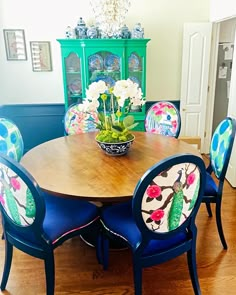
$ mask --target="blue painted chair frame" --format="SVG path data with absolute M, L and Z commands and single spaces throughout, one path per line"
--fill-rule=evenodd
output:
M 195 218 L 202 200 L 205 183 L 205 166 L 203 160 L 199 157 L 187 154 L 173 156 L 158 163 L 152 167 L 142 176 L 135 189 L 132 201 L 115 205 L 104 209 L 102 213 L 101 220 L 104 230 L 100 238 L 100 249 L 104 269 L 108 268 L 109 240 L 118 236 L 131 248 L 133 256 L 133 267 L 134 277 L 135 295 L 142 295 L 142 269 L 151 266 L 162 263 L 187 252 L 188 266 L 192 284 L 195 294 L 201 294 L 197 273 L 196 260 L 196 245 L 197 229 L 195 223 Z M 183 223 L 175 227 L 171 230 L 163 232 L 156 232 L 153 228 L 149 229 L 144 221 L 142 206 L 142 201 L 149 186 L 153 185 L 154 178 L 158 176 L 165 177 L 167 172 L 174 166 L 179 164 L 183 164 L 187 167 L 197 167 L 187 174 L 187 170 L 185 170 L 185 195 L 186 189 L 187 178 L 193 171 L 197 171 L 196 183 L 192 193 L 191 210 L 188 217 L 182 210 L 180 216 L 184 219 Z M 167 204 L 174 197 L 170 194 L 168 199 L 163 199 L 164 204 L 167 208 Z M 157 227 L 161 224 L 161 220 L 158 220 L 154 223 Z M 177 188 L 176 183 L 172 186 Z M 170 188 L 164 187 L 162 190 Z M 148 220 L 148 223 L 154 221 Z M 161 198 L 163 198 L 162 191 Z M 186 204 L 190 202 L 185 201 Z
M 96 206 L 88 202 L 80 200 L 58 197 L 43 193 L 33 177 L 18 163 L 5 155 L 0 155 L 0 194 L 1 198 L 0 207 L 1 211 L 5 242 L 5 261 L 1 284 L 1 290 L 5 290 L 9 275 L 12 261 L 13 246 L 30 255 L 38 258 L 44 260 L 46 279 L 46 295 L 54 295 L 55 280 L 54 250 L 65 241 L 73 237 L 84 233 L 91 230 L 96 222 L 99 222 L 99 213 Z M 14 206 L 11 205 L 14 201 Z
M 204 194 L 202 202 L 206 204 L 206 206 L 209 217 L 212 217 L 211 203 L 215 203 L 215 208 L 216 222 L 220 239 L 224 249 L 227 249 L 227 245 L 223 230 L 221 214 L 221 207 L 225 177 L 227 170 L 232 150 L 235 137 L 236 127 L 236 120 L 227 116 L 223 121 L 221 121 L 214 132 L 211 142 L 210 153 L 210 162 L 206 169 L 206 185 Z M 219 137 L 219 132 L 222 128 L 222 135 L 227 136 L 227 140 L 224 142 L 224 137 L 222 138 Z M 214 175 L 218 180 L 218 184 L 214 179 L 212 175 Z

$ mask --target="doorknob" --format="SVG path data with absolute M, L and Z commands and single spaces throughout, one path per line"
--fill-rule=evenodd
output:
M 185 107 L 184 109 L 183 107 L 182 111 L 186 111 Z

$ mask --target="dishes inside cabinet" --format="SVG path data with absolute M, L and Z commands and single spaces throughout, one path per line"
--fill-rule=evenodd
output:
M 120 57 L 118 55 L 112 54 L 107 54 L 104 60 L 104 66 L 106 70 L 111 71 L 119 71 L 120 69 Z
M 129 71 L 137 71 L 141 70 L 141 66 L 139 58 L 136 54 L 132 53 L 129 58 L 128 60 L 129 66 Z
M 114 86 L 115 85 L 115 81 L 112 77 L 104 75 L 98 75 L 95 80 L 95 82 L 99 81 L 100 80 L 104 81 L 109 88 Z M 93 80 L 92 82 L 94 82 Z
M 139 87 L 141 87 L 141 85 L 140 81 L 137 77 L 131 76 L 128 78 L 135 83 L 138 84 Z
M 80 60 L 76 54 L 72 53 L 67 57 L 69 58 L 66 58 L 66 68 L 67 72 L 79 72 L 80 70 Z
M 89 70 L 103 70 L 103 58 L 98 54 L 94 54 L 90 56 L 89 57 L 88 59 L 89 63 Z
M 78 95 L 81 94 L 82 90 L 81 81 L 80 79 L 76 79 L 72 81 L 68 86 L 68 88 L 70 92 L 70 94 L 74 95 Z

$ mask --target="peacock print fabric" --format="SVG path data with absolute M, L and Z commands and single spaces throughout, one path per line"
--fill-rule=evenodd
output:
M 166 102 L 160 102 L 153 105 L 148 112 L 145 122 L 145 127 L 146 131 L 167 136 L 175 137 L 178 130 L 179 124 L 180 124 L 178 115 L 174 105 L 171 104 Z
M 79 105 L 77 104 L 73 106 L 67 111 L 67 112 L 65 116 L 65 123 L 64 121 L 65 129 L 66 133 L 70 135 L 75 134 L 91 132 L 96 131 L 96 125 L 99 121 L 98 117 L 98 113 L 94 111 L 87 112 L 79 110 Z
M 21 157 L 22 157 L 24 148 L 23 144 L 23 140 L 20 132 L 16 125 L 12 122 L 4 118 L 0 118 L 0 152 L 1 152 L 7 155 L 13 159 L 17 161 L 20 161 Z
M 154 178 L 147 188 L 143 197 L 141 207 L 143 219 L 146 225 L 151 231 L 160 232 L 168 232 L 174 230 L 182 224 L 191 213 L 193 209 L 198 196 L 200 184 L 200 173 L 198 167 L 191 163 L 180 163 L 182 164 L 175 165 Z
M 24 226 L 28 226 L 34 222 L 36 210 L 35 206 L 35 202 L 33 197 L 29 189 L 23 180 L 10 169 L 6 166 L 0 163 L 0 201 L 3 208 L 6 212 L 8 216 L 12 219 L 12 221 L 18 225 Z
M 211 165 L 213 169 L 216 176 L 219 177 L 222 171 L 226 157 L 227 152 L 228 148 L 229 148 L 231 135 L 233 131 L 233 127 L 232 122 L 231 120 L 225 119 L 218 125 L 214 133 L 212 138 L 210 151 Z

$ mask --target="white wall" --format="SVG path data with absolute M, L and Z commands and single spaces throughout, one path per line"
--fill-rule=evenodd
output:
M 225 19 L 231 18 L 236 16 L 236 4 L 235 0 L 210 0 L 210 21 L 215 22 L 221 21 Z
M 220 22 L 220 31 L 219 42 L 230 42 L 234 43 L 235 34 L 236 26 L 236 18 L 231 18 L 233 19 L 230 19 Z
M 25 33 L 28 59 L 25 61 L 7 61 L 6 58 L 3 34 L 0 32 L 0 104 L 29 103 L 63 103 L 63 92 L 60 50 L 59 43 L 55 40 L 58 38 L 63 38 L 65 29 L 69 25 L 75 27 L 80 16 L 82 16 L 88 25 L 93 21 L 93 14 L 88 0 L 53 1 L 43 0 L 38 1 L 26 0 L 17 1 L 13 0 L 0 0 L 0 30 L 5 29 L 24 29 Z M 127 15 L 126 23 L 131 30 L 135 23 L 140 21 L 145 30 L 145 37 L 152 40 L 148 43 L 147 72 L 147 100 L 179 100 L 180 92 L 183 23 L 188 22 L 201 22 L 208 21 L 209 17 L 209 0 L 180 0 L 176 1 L 156 0 L 131 0 L 131 6 Z M 29 41 L 51 41 L 53 72 L 32 72 L 30 48 Z

